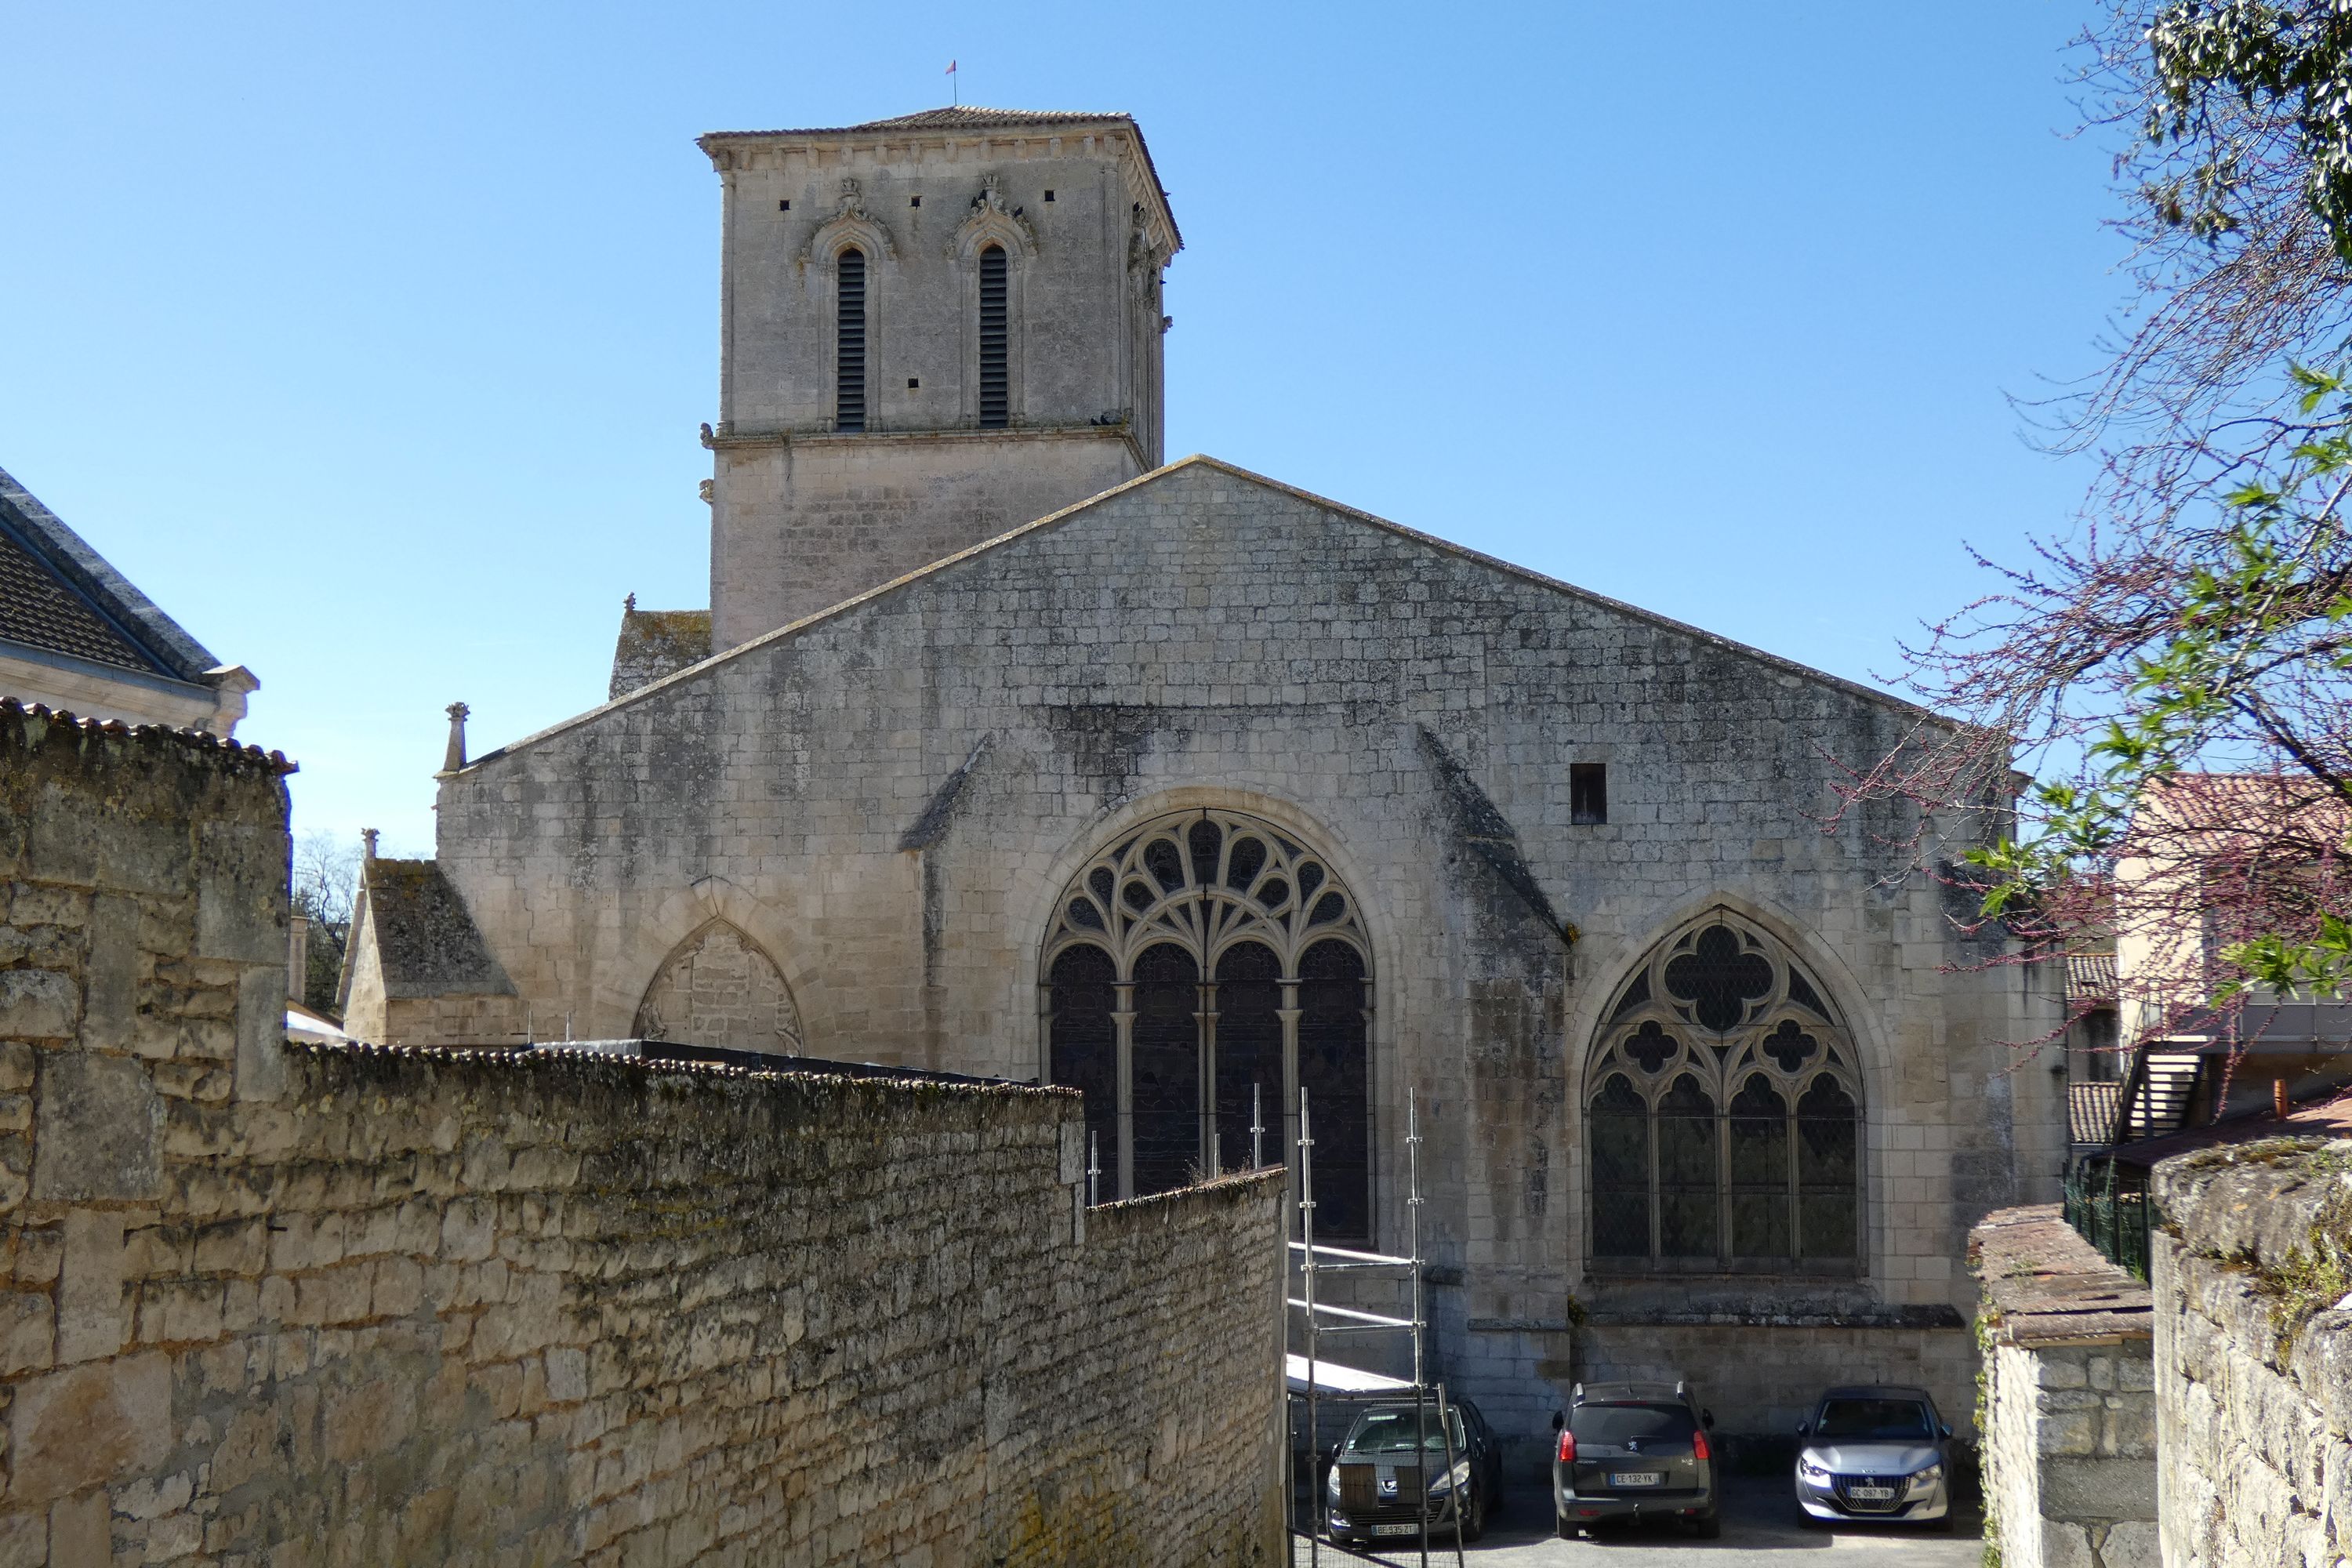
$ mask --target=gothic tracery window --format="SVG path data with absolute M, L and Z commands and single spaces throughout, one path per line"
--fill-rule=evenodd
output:
M 1780 943 L 1727 910 L 1717 910 L 1653 952 L 1619 990 L 1593 1047 L 1585 1086 L 1591 1259 L 1602 1270 L 1852 1272 L 1859 1266 L 1861 1097 L 1857 1058 L 1850 1038 L 1813 984 Z
M 1254 1110 L 1265 1163 L 1284 1163 L 1296 1134 L 1298 1089 L 1306 1088 L 1313 1125 L 1318 1235 L 1360 1238 L 1370 1236 L 1370 951 L 1352 896 L 1297 837 L 1241 814 L 1199 809 L 1160 819 L 1125 834 L 1084 868 L 1061 897 L 1042 957 L 1047 1066 L 1052 1081 L 1083 1089 L 1105 1196 L 1148 1194 L 1248 1164 Z

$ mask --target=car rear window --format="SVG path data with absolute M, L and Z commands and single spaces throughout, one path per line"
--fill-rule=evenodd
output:
M 1932 1442 L 1933 1433 L 1927 1407 L 1918 1402 L 1903 1400 L 1847 1398 L 1825 1400 L 1817 1426 L 1817 1438 L 1825 1440 Z
M 1609 1444 L 1659 1438 L 1687 1438 L 1697 1429 L 1691 1413 L 1684 1406 L 1633 1404 L 1615 1405 L 1587 1405 L 1577 1407 L 1570 1419 L 1570 1429 L 1579 1441 Z

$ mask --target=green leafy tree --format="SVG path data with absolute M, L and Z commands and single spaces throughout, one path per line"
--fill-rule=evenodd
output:
M 2352 570 L 2342 513 L 2352 479 L 2352 4 L 2178 1 L 2117 6 L 2086 39 L 2092 126 L 2123 132 L 2117 183 L 2138 289 L 2101 375 L 2034 408 L 2055 448 L 2097 451 L 2102 468 L 2077 528 L 2014 565 L 1984 561 L 1997 585 L 1908 649 L 1910 683 L 1934 706 L 1966 721 L 1957 731 L 1927 729 L 1858 780 L 1856 799 L 1909 798 L 1928 820 L 1976 813 L 1975 846 L 1948 870 L 2040 956 L 2141 934 L 2159 951 L 2197 953 L 2199 1004 L 2239 994 L 2248 984 L 2335 995 L 2352 984 L 2352 925 L 2342 868 L 2352 807 Z

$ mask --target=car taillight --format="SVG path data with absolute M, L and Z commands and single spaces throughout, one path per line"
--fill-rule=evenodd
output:
M 1571 1431 L 1564 1429 L 1560 1435 L 1558 1451 L 1558 1461 L 1563 1463 L 1573 1463 L 1576 1458 L 1576 1441 Z
M 1695 1430 L 1693 1436 L 1693 1458 L 1698 1461 L 1706 1461 L 1711 1459 L 1711 1450 L 1704 1430 Z

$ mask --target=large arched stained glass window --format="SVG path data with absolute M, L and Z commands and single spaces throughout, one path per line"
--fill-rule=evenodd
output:
M 1053 1081 L 1082 1089 L 1104 1197 L 1150 1193 L 1251 1164 L 1253 1155 L 1267 1165 L 1285 1163 L 1296 1139 L 1298 1090 L 1306 1089 L 1313 1121 L 1318 1235 L 1344 1238 L 1370 1237 L 1370 952 L 1353 899 L 1316 853 L 1274 825 L 1238 814 L 1200 809 L 1162 818 L 1125 834 L 1083 869 L 1061 897 L 1043 955 L 1047 1068 Z
M 1816 985 L 1777 941 L 1727 910 L 1716 910 L 1652 952 L 1620 988 L 1593 1047 L 1585 1086 L 1591 1259 L 1600 1270 L 1855 1272 L 1861 1258 L 1860 1081 L 1853 1043 Z

